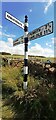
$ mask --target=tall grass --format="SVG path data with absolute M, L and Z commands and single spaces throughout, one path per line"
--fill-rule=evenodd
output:
M 56 115 L 55 117 L 56 113 L 56 87 L 54 86 L 51 87 L 46 85 L 44 82 L 42 85 L 42 80 L 37 79 L 39 78 L 34 78 L 33 75 L 29 75 L 28 78 L 28 87 L 27 91 L 24 91 L 22 87 L 23 80 L 22 67 L 23 67 L 21 63 L 19 67 L 14 67 L 10 66 L 2 67 L 2 118 L 8 120 L 12 119 L 13 120 L 18 120 L 16 119 L 21 120 L 56 120 Z

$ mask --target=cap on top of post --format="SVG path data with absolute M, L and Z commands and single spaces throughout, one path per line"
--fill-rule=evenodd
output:
M 28 18 L 26 14 L 25 17 L 26 18 Z
M 28 20 L 27 18 L 28 18 L 26 14 L 25 17 L 25 22 L 29 21 Z

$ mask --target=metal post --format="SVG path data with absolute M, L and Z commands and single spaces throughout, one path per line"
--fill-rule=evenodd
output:
M 28 71 L 28 19 L 27 18 L 29 17 L 25 16 L 24 31 L 24 43 L 25 47 L 24 54 L 24 76 L 23 89 L 27 89 L 27 83 Z

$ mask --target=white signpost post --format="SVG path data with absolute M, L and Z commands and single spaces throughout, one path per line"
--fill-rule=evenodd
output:
M 24 36 L 22 36 L 14 41 L 13 42 L 13 46 L 14 46 L 24 43 L 25 45 L 25 49 L 24 62 L 24 81 L 23 88 L 26 89 L 27 89 L 27 82 L 28 68 L 28 41 L 34 40 L 34 39 L 42 37 L 46 35 L 48 35 L 52 33 L 53 33 L 53 21 L 50 22 L 36 29 L 31 32 L 28 33 L 28 21 L 27 23 L 28 20 L 26 15 L 25 18 L 25 23 L 24 24 L 21 22 L 16 18 L 7 12 L 6 13 L 5 18 L 10 21 L 12 22 L 23 29 L 24 29 Z
M 25 50 L 24 55 L 24 77 L 23 88 L 26 89 L 27 89 L 27 83 L 28 69 L 28 19 L 26 15 L 25 18 L 25 23 L 24 24 L 21 22 L 16 18 L 7 12 L 6 11 L 5 18 L 15 24 L 23 29 L 24 29 L 24 42 L 25 48 L 24 52 Z M 21 37 L 19 43 L 19 44 L 23 42 L 21 42 Z M 17 46 L 17 41 L 15 43 Z

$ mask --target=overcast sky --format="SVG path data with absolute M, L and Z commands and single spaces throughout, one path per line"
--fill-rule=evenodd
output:
M 29 28 L 28 29 L 29 32 L 49 22 L 54 21 L 54 2 L 53 4 L 52 0 L 49 0 L 49 2 L 2 2 L 2 26 L 0 23 L 0 39 L 1 43 L 0 46 L 0 52 L 10 52 L 12 55 L 13 53 L 20 54 L 24 54 L 24 44 L 16 45 L 18 46 L 13 47 L 13 41 L 23 35 L 24 35 L 24 31 L 19 27 L 9 21 L 5 19 L 5 14 L 6 10 L 8 12 L 24 23 L 24 16 L 27 15 L 28 17 Z M 46 36 L 45 36 L 41 38 L 36 39 L 30 42 L 29 41 L 28 53 L 31 55 L 46 56 L 50 57 L 52 56 L 53 58 L 54 54 L 54 33 L 51 34 Z M 2 32 L 1 30 L 2 28 Z M 3 31 L 3 35 L 2 33 Z

